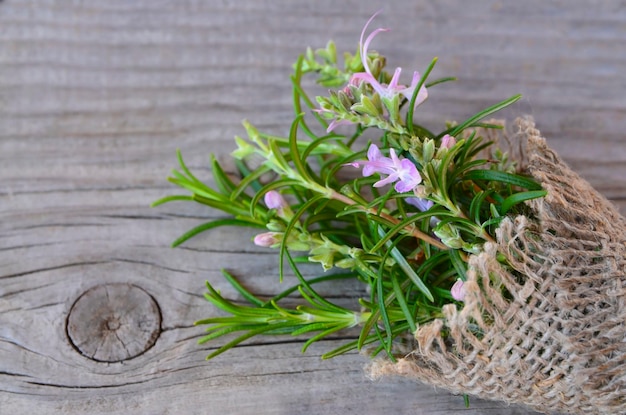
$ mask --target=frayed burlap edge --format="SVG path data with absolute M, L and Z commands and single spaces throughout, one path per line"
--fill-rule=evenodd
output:
M 497 230 L 497 243 L 487 243 L 482 254 L 470 257 L 465 304 L 460 310 L 451 304 L 444 307 L 444 318 L 419 328 L 415 335 L 417 348 L 395 364 L 382 360 L 375 360 L 368 369 L 373 378 L 394 374 L 411 377 L 458 394 L 468 394 L 487 399 L 522 404 L 545 413 L 556 412 L 590 414 L 626 413 L 626 228 L 624 218 L 620 216 L 614 206 L 575 173 L 548 147 L 530 118 L 516 120 L 517 135 L 526 142 L 527 170 L 548 192 L 547 197 L 530 203 L 534 216 L 506 219 Z M 504 255 L 511 267 L 505 267 L 497 260 L 497 254 Z

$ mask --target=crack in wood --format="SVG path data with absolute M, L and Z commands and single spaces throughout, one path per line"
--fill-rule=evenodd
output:
M 192 272 L 179 269 L 177 269 L 163 266 L 153 262 L 141 260 L 136 260 L 125 258 L 116 257 L 112 257 L 110 261 L 117 262 L 128 263 L 132 264 L 147 265 L 155 267 L 161 269 L 174 272 L 186 274 L 190 274 Z
M 21 226 L 12 229 L 19 231 L 29 230 L 45 228 L 52 228 L 57 227 L 64 228 L 99 227 L 104 227 L 111 226 L 110 224 L 100 223 L 60 223 L 48 222 L 50 223 L 41 224 L 26 226 Z
M 5 371 L 0 371 L 0 375 L 2 375 L 14 377 L 23 377 L 32 378 L 32 376 L 26 374 L 20 373 L 16 373 Z
M 18 273 L 11 274 L 5 275 L 0 275 L 0 279 L 7 279 L 21 277 L 44 272 L 60 270 L 73 267 L 95 265 L 99 265 L 108 263 L 111 261 L 85 261 L 81 262 L 78 262 L 49 267 L 26 271 Z

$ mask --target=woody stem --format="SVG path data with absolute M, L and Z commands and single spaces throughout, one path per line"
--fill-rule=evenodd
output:
M 450 249 L 440 241 L 416 228 L 411 229 L 406 229 L 411 235 L 443 250 Z M 347 205 L 352 206 L 357 205 L 357 202 L 344 195 L 332 190 L 329 195 L 332 199 L 342 202 Z M 374 209 L 370 208 L 369 209 L 362 207 L 362 210 L 368 214 L 377 215 L 394 224 L 399 224 L 399 220 L 383 212 L 378 212 Z

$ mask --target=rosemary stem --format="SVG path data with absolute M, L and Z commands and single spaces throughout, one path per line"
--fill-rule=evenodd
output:
M 422 240 L 440 249 L 445 250 L 450 249 L 448 247 L 438 240 L 431 236 L 415 228 L 406 228 L 407 232 L 418 239 Z M 336 191 L 331 189 L 329 196 L 333 199 L 341 202 L 347 205 L 352 206 L 357 205 L 357 202 L 342 194 Z M 399 220 L 383 212 L 378 212 L 373 208 L 368 209 L 362 207 L 363 211 L 373 215 L 377 215 L 385 219 L 394 224 L 399 224 Z

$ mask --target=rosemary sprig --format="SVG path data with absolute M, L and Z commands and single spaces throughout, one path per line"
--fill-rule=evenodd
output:
M 386 58 L 368 49 L 376 31 L 360 42 L 356 54 L 345 54 L 344 66 L 339 66 L 334 43 L 314 52 L 311 48 L 295 62 L 292 78 L 294 117 L 286 137 L 259 132 L 251 123 L 244 121 L 247 138 L 235 137 L 237 149 L 232 153 L 240 180 L 232 180 L 214 156 L 210 159 L 215 187 L 204 184 L 191 173 L 178 152 L 180 170 L 174 170 L 169 180 L 190 194 L 164 197 L 153 205 L 190 200 L 224 212 L 228 217 L 211 220 L 186 232 L 173 243 L 175 247 L 199 233 L 223 226 L 245 226 L 265 230 L 253 239 L 257 245 L 278 250 L 279 280 L 290 270 L 299 282 L 268 300 L 254 296 L 227 271 L 223 274 L 242 298 L 226 299 L 208 281 L 206 299 L 228 315 L 197 321 L 208 328 L 200 343 L 227 339 L 207 357 L 212 358 L 256 335 L 282 335 L 307 336 L 302 348 L 346 330 L 359 326 L 360 335 L 322 356 L 327 358 L 368 346 L 395 359 L 397 341 L 414 333 L 423 324 L 442 317 L 441 308 L 448 303 L 462 304 L 468 255 L 479 253 L 486 241 L 493 241 L 497 224 L 506 216 L 524 212 L 524 202 L 547 194 L 535 181 L 517 173 L 507 154 L 479 136 L 477 128 L 502 128 L 480 121 L 520 99 L 518 94 L 468 117 L 463 123 L 446 126 L 437 134 L 416 122 L 417 107 L 425 102 L 431 88 L 454 79 L 450 77 L 427 81 L 436 62 L 434 58 L 421 77 L 416 71 L 409 87 L 399 84 L 400 68 L 389 74 L 385 69 Z M 339 306 L 315 291 L 315 284 L 351 279 L 370 295 L 355 300 L 352 309 Z M 302 85 L 302 78 L 314 74 L 321 85 L 333 88 L 327 96 L 310 99 Z M 327 274 L 307 280 L 300 269 L 307 262 L 319 263 Z M 291 308 L 284 305 L 286 298 L 298 294 L 303 304 Z M 264 162 L 253 170 L 246 165 L 246 160 L 253 154 Z M 349 179 L 345 171 L 361 167 L 363 176 Z M 270 183 L 261 183 L 260 178 L 270 171 L 278 177 Z M 362 136 L 367 130 L 379 138 L 363 144 Z M 337 132 L 342 124 L 354 127 L 346 134 Z M 308 125 L 311 115 L 318 125 Z

